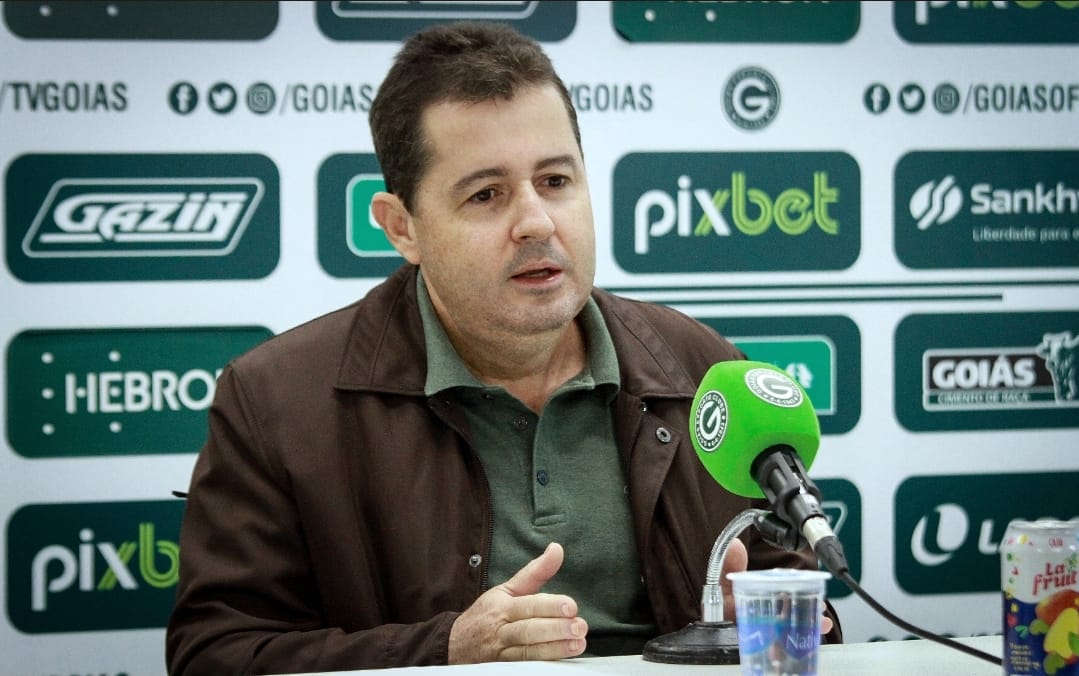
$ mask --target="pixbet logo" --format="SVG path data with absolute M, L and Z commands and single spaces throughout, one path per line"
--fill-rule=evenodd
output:
M 47 610 L 49 595 L 76 589 L 81 592 L 108 591 L 115 589 L 136 590 L 140 584 L 130 566 L 134 555 L 138 551 L 137 574 L 142 582 L 156 588 L 167 588 L 177 584 L 179 568 L 179 548 L 175 542 L 155 539 L 155 527 L 153 523 L 146 522 L 138 524 L 138 540 L 119 543 L 95 542 L 94 530 L 87 528 L 79 530 L 77 550 L 58 544 L 49 545 L 36 552 L 31 565 L 31 611 L 42 612 Z M 157 570 L 157 556 L 163 557 L 167 563 L 164 571 Z M 103 573 L 99 576 L 99 561 L 105 564 Z M 49 569 L 57 569 L 56 575 L 50 575 Z
M 840 224 L 830 213 L 830 206 L 839 200 L 839 190 L 829 184 L 828 172 L 813 172 L 812 189 L 790 187 L 774 197 L 764 190 L 747 184 L 746 172 L 735 171 L 730 174 L 730 186 L 716 189 L 693 187 L 693 179 L 688 175 L 679 176 L 675 194 L 659 189 L 650 190 L 639 196 L 634 209 L 634 253 L 648 254 L 651 239 L 668 235 L 673 231 L 679 237 L 714 235 L 727 238 L 734 232 L 724 213 L 729 213 L 735 229 L 746 235 L 760 235 L 774 225 L 785 234 L 794 236 L 803 234 L 813 226 L 830 235 L 838 234 Z M 700 215 L 693 224 L 698 208 Z
M 831 270 L 847 268 L 856 260 L 860 247 L 860 176 L 857 163 L 848 154 L 836 152 L 762 153 L 678 153 L 650 152 L 625 154 L 616 164 L 613 177 L 614 259 L 629 272 L 708 272 L 808 270 Z
M 7 610 L 14 626 L 27 633 L 35 633 L 157 627 L 164 626 L 173 603 L 179 568 L 178 534 L 184 503 L 174 501 L 24 505 L 13 514 L 7 529 Z
M 930 25 L 933 15 L 933 10 L 948 8 L 955 10 L 980 10 L 984 11 L 1017 10 L 1028 10 L 1037 9 L 1043 5 L 1054 6 L 1063 10 L 1073 10 L 1079 7 L 1079 2 L 1072 0 L 1057 0 L 1053 2 L 1045 2 L 1041 0 L 1019 0 L 1012 2 L 1004 0 L 985 1 L 957 0 L 914 0 L 914 22 L 920 26 Z

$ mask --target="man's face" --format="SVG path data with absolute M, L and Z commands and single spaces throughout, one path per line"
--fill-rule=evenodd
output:
M 410 229 L 415 243 L 406 258 L 420 264 L 435 306 L 451 337 L 470 336 L 494 339 L 532 335 L 563 328 L 577 315 L 592 289 L 595 269 L 594 225 L 584 165 L 563 101 L 553 85 L 524 89 L 511 100 L 496 100 L 473 104 L 444 101 L 425 110 L 422 122 L 431 160 L 417 188 Z

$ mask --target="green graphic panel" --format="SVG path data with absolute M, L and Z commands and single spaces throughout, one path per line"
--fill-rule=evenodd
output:
M 33 154 L 17 157 L 8 168 L 4 184 L 6 261 L 12 273 L 22 281 L 37 282 L 256 279 L 269 275 L 277 265 L 280 247 L 280 208 L 278 167 L 267 157 L 254 154 Z
M 862 570 L 863 534 L 862 503 L 860 493 L 854 483 L 845 479 L 813 479 L 822 493 L 822 507 L 834 532 L 842 543 L 852 577 L 860 583 Z M 842 581 L 832 578 L 827 582 L 826 597 L 830 599 L 836 599 L 850 596 L 853 592 Z
M 912 431 L 1058 428 L 1079 426 L 1079 312 L 1028 312 L 977 314 L 922 314 L 905 317 L 897 327 L 895 338 L 895 415 L 902 425 Z
M 323 162 L 318 173 L 318 256 L 320 264 L 328 274 L 342 278 L 365 277 L 382 278 L 388 276 L 404 262 L 370 214 L 370 198 L 385 187 L 376 157 L 372 154 L 334 154 Z
M 973 592 L 1000 592 L 1001 572 L 998 549 L 1007 526 L 1012 519 L 1071 518 L 1079 516 L 1079 505 L 1075 500 L 1075 486 L 1079 485 L 1079 472 L 1049 472 L 1041 473 L 910 477 L 900 484 L 895 496 L 895 572 L 900 588 L 911 594 L 957 594 Z
M 1079 267 L 1079 151 L 916 151 L 905 154 L 896 165 L 894 213 L 896 255 L 905 266 L 916 269 L 942 269 Z
M 215 0 L 211 2 L 191 2 L 187 0 L 156 0 L 152 2 L 125 0 L 80 0 L 76 2 L 4 2 L 4 21 L 13 33 L 23 38 L 35 39 L 184 40 L 259 40 L 271 34 L 278 21 L 278 0 Z
M 272 332 L 262 327 L 229 327 L 225 328 L 126 329 L 24 331 L 14 337 L 7 350 L 7 437 L 13 450 L 28 458 L 185 453 L 198 452 L 207 434 L 206 412 L 215 393 L 217 376 L 228 361 L 269 337 Z
M 384 2 L 368 0 L 344 0 L 316 3 L 316 15 L 319 28 L 330 39 L 344 41 L 385 41 L 398 42 L 430 25 L 460 21 L 493 22 L 508 24 L 520 32 L 542 42 L 563 40 L 572 32 L 576 24 L 577 2 L 536 2 L 532 1 L 468 2 Z
M 615 29 L 622 37 L 631 42 L 818 43 L 840 43 L 849 40 L 858 30 L 860 19 L 860 4 L 855 2 L 768 3 L 764 2 L 679 2 L 635 1 L 611 3 L 612 19 Z
M 788 317 L 699 317 L 700 321 L 710 326 L 729 339 L 752 360 L 768 362 L 788 372 L 808 393 L 818 416 L 822 434 L 842 434 L 854 428 L 860 418 L 861 406 L 861 339 L 857 325 L 849 318 L 842 316 L 792 316 Z
M 6 533 L 7 571 L 6 609 L 13 626 L 29 634 L 164 627 L 174 604 L 179 567 L 179 535 L 184 503 L 180 500 L 134 502 L 34 504 L 20 507 L 9 520 Z
M 634 273 L 736 272 L 753 271 L 842 270 L 852 265 L 859 256 L 861 237 L 860 171 L 857 162 L 848 154 L 835 152 L 765 153 L 681 153 L 651 152 L 625 154 L 617 163 L 613 177 L 613 257 L 624 270 Z
M 1023 1 L 1010 0 L 1002 2 L 893 2 L 895 29 L 902 39 L 912 43 L 963 44 L 1073 44 L 1079 42 L 1079 3 L 1074 0 L 1048 1 Z

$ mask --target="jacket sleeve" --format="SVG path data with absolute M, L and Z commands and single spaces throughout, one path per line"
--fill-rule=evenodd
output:
M 180 575 L 176 604 L 167 627 L 166 658 L 169 674 L 229 674 L 301 672 L 446 663 L 449 631 L 458 613 L 446 611 L 419 623 L 347 628 L 328 626 L 286 469 L 262 441 L 257 417 L 235 368 L 229 365 L 222 374 L 209 415 L 210 435 L 195 464 L 180 537 Z

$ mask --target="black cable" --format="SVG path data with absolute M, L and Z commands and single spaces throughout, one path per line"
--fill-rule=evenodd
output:
M 1002 659 L 969 646 L 920 628 L 905 621 L 891 613 L 875 600 L 863 589 L 858 584 L 848 572 L 844 571 L 838 576 L 848 587 L 871 607 L 888 620 L 901 628 L 913 634 L 928 640 L 933 641 L 997 665 L 1002 665 Z

